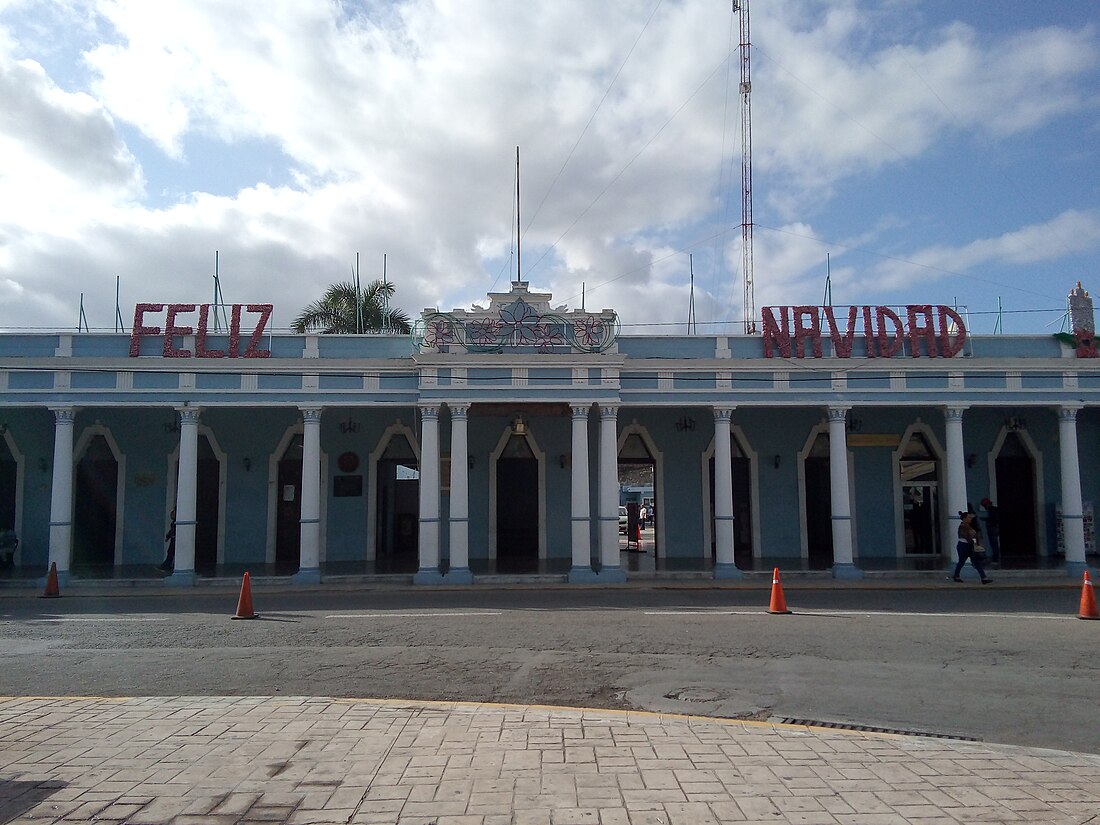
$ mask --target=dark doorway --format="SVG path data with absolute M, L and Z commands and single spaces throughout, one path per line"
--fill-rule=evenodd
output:
M 1037 554 L 1037 522 L 1035 506 L 1035 474 L 1034 463 L 1021 438 L 1014 432 L 1008 432 L 995 462 L 1002 562 L 1007 564 L 1034 559 Z
M 940 553 L 938 477 L 938 467 L 936 458 L 924 436 L 915 432 L 907 442 L 899 463 L 899 469 L 902 491 L 903 535 L 904 551 L 907 556 L 922 555 L 936 555 Z
M 296 434 L 279 461 L 277 475 L 277 514 L 275 560 L 275 572 L 278 576 L 296 573 L 300 567 L 301 501 L 303 458 L 303 434 Z
M 399 433 L 391 439 L 377 465 L 376 496 L 376 573 L 413 573 L 418 569 L 419 509 L 419 474 L 417 458 L 407 438 Z
M 217 565 L 218 547 L 218 530 L 220 510 L 220 463 L 210 444 L 207 436 L 201 434 L 198 443 L 195 565 L 196 571 L 209 575 L 214 573 Z
M 658 558 L 662 549 L 657 542 L 658 533 L 656 526 L 660 504 L 656 495 L 656 462 L 644 439 L 636 431 L 625 438 L 618 455 L 618 478 L 620 490 L 626 491 L 619 503 L 627 506 L 627 526 L 620 539 L 620 549 L 633 550 L 644 553 L 652 549 L 654 559 Z M 645 512 L 645 518 L 641 519 L 643 507 Z
M 73 566 L 113 566 L 115 559 L 116 511 L 117 502 L 118 464 L 104 435 L 95 435 L 89 442 L 75 469 L 75 489 L 73 535 Z
M 0 435 L 0 531 L 7 529 L 15 530 L 16 526 L 16 505 L 18 486 L 18 465 L 8 446 L 4 437 Z
M 751 461 L 746 454 L 736 434 L 731 434 L 731 454 L 734 527 L 734 563 L 740 570 L 750 570 L 754 568 L 754 554 L 751 485 Z M 715 463 L 713 455 L 709 462 L 710 498 L 712 522 L 711 527 L 711 557 L 713 561 L 717 560 L 715 509 Z
M 804 461 L 804 468 L 808 565 L 810 569 L 827 569 L 833 566 L 833 551 L 829 438 L 828 433 L 819 433 Z
M 496 464 L 497 538 L 497 571 L 513 573 L 537 572 L 539 557 L 539 502 L 538 461 L 524 435 L 514 434 L 509 439 Z

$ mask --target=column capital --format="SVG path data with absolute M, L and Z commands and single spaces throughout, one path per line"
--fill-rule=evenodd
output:
M 968 408 L 967 406 L 950 406 L 944 408 L 945 417 L 947 421 L 961 421 L 964 413 Z
M 319 407 L 300 407 L 304 423 L 320 423 L 323 408 Z
M 839 421 L 844 422 L 851 407 L 847 406 L 834 405 L 827 408 L 827 417 L 830 422 Z
M 591 404 L 583 404 L 573 403 L 571 406 L 572 419 L 588 419 L 590 412 Z
M 600 405 L 600 415 L 601 419 L 616 419 L 619 408 L 619 405 Z
M 437 403 L 432 405 L 423 405 L 419 407 L 419 409 L 422 419 L 427 420 L 437 420 L 438 418 L 440 407 Z
M 735 408 L 731 406 L 725 407 L 713 407 L 713 413 L 715 422 L 727 422 L 731 421 L 733 411 Z
M 1084 407 L 1081 405 L 1063 405 L 1058 408 L 1058 416 L 1060 421 L 1076 422 L 1077 413 Z
M 75 417 L 75 407 L 49 407 L 50 411 L 54 413 L 56 424 L 73 424 Z
M 201 412 L 199 408 L 193 407 L 178 407 L 177 410 L 180 416 L 181 425 L 198 425 Z
M 463 402 L 461 403 L 456 403 L 448 402 L 447 405 L 452 419 L 466 419 L 469 413 L 470 407 L 470 403 Z

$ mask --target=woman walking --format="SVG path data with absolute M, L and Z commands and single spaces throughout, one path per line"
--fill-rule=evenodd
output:
M 991 583 L 982 565 L 981 558 L 985 554 L 978 543 L 979 534 L 975 525 L 976 514 L 972 512 L 965 512 L 959 511 L 960 523 L 958 530 L 958 542 L 957 546 L 958 560 L 953 576 L 954 582 L 962 582 L 961 571 L 968 558 L 979 574 L 983 584 Z

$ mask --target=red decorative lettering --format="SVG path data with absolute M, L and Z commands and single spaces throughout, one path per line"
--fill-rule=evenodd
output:
M 876 306 L 875 310 L 876 314 L 878 347 L 880 357 L 890 358 L 902 350 L 904 345 L 903 326 L 899 316 L 886 306 Z M 885 322 L 887 318 L 893 323 L 895 329 L 892 336 L 888 336 Z
M 849 307 L 847 328 L 846 333 L 842 336 L 838 329 L 832 306 L 826 306 L 823 311 L 830 330 L 830 336 L 833 346 L 834 356 L 840 358 L 849 358 L 852 352 L 855 330 L 857 310 L 855 306 Z
M 270 349 L 259 349 L 259 344 L 273 310 L 273 304 L 251 304 L 246 307 L 249 313 L 259 313 L 260 317 L 253 332 L 244 355 L 245 358 L 268 358 L 271 354 Z
M 907 305 L 908 332 L 912 357 L 920 358 L 920 344 L 922 337 L 926 344 L 928 356 L 933 358 L 938 356 L 933 310 L 931 305 Z M 923 316 L 925 323 L 922 325 L 918 323 L 918 316 Z
M 872 311 L 870 306 L 863 306 L 862 310 L 864 325 L 865 344 L 868 358 L 873 358 L 877 357 L 877 353 L 875 345 L 874 330 L 872 320 Z
M 805 357 L 803 338 L 811 338 L 813 356 L 817 358 L 822 357 L 820 316 L 817 306 L 793 306 L 795 351 L 798 358 Z M 802 325 L 802 316 L 809 316 L 811 323 L 808 327 Z
M 204 304 L 199 306 L 199 319 L 195 347 L 195 356 L 201 358 L 221 358 L 225 357 L 225 352 L 221 350 L 206 350 L 206 343 L 208 328 L 208 317 L 210 305 Z
M 788 306 L 764 307 L 762 311 L 763 338 L 764 354 L 767 358 L 773 357 L 773 347 L 777 347 L 781 356 L 785 358 L 791 358 L 791 348 L 789 324 L 787 312 Z M 778 325 L 772 309 L 779 309 L 782 323 Z
M 954 356 L 962 350 L 967 337 L 967 332 L 962 318 L 952 308 L 942 305 L 937 306 L 942 352 L 943 357 L 949 358 Z M 952 339 L 948 318 L 954 325 L 956 330 L 954 338 Z
M 175 327 L 175 321 L 178 314 L 192 312 L 196 309 L 194 304 L 169 304 L 167 308 L 167 314 L 164 331 L 164 342 L 163 353 L 164 357 L 191 357 L 191 350 L 185 349 L 175 349 L 174 344 L 174 337 L 194 334 L 191 326 L 183 327 Z
M 164 310 L 164 304 L 138 303 L 135 308 L 135 312 L 130 343 L 129 357 L 140 357 L 140 335 L 158 335 L 162 332 L 160 327 L 149 327 L 143 326 L 143 317 L 146 312 L 159 312 Z
M 228 357 L 233 358 L 239 357 L 240 331 L 241 313 L 242 309 L 241 305 L 232 305 L 232 311 L 230 323 L 230 329 Z

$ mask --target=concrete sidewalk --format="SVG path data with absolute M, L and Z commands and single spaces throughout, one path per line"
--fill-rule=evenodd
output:
M 213 825 L 236 823 L 373 823 L 377 825 L 706 825 L 710 823 L 850 823 L 854 825 L 987 822 L 1066 823 L 1100 822 L 1100 756 L 946 740 L 653 714 L 539 707 L 312 698 L 157 698 L 0 698 L 0 822 Z

